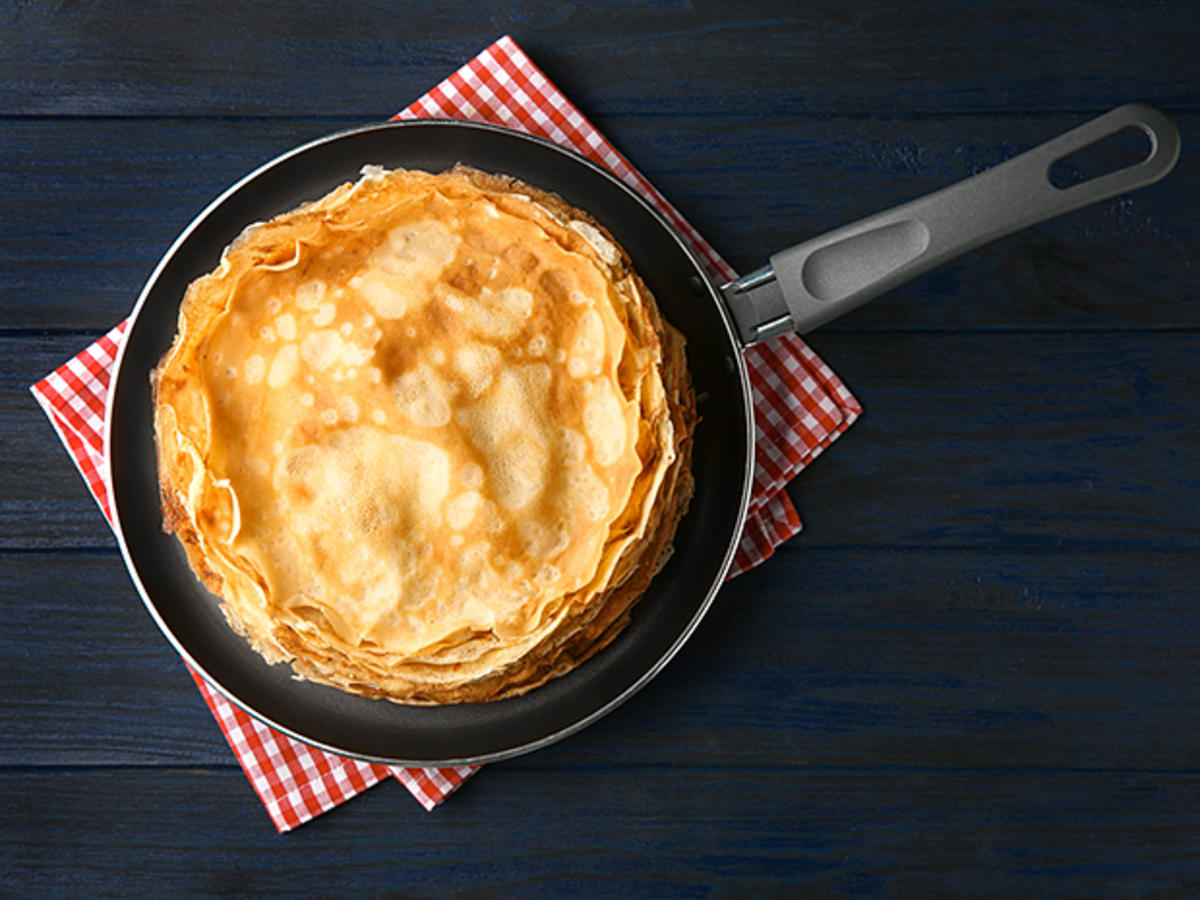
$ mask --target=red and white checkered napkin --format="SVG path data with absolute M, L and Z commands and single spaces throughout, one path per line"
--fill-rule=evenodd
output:
M 854 421 L 862 409 L 831 370 L 796 336 L 790 335 L 747 349 L 756 419 L 756 467 L 753 500 L 731 576 L 757 565 L 801 528 L 798 515 L 782 487 Z M 566 99 L 509 37 L 504 36 L 395 118 L 446 117 L 489 122 L 529 132 L 572 148 L 613 171 L 663 213 L 704 259 L 712 276 L 719 281 L 733 279 L 734 273 L 694 229 Z M 434 768 L 391 767 L 340 757 L 308 746 L 263 725 L 232 704 L 192 670 L 192 676 L 279 832 L 290 830 L 392 775 L 430 811 L 477 770 L 477 766 Z M 107 518 L 110 514 L 108 488 L 103 478 L 103 432 L 107 397 L 115 355 L 128 323 L 124 321 L 88 348 L 31 387 Z

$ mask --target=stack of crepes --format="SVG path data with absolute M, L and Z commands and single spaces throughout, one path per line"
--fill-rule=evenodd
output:
M 666 557 L 692 490 L 689 455 L 695 412 L 682 338 L 663 318 L 624 254 L 600 224 L 556 198 L 504 177 L 461 168 L 437 174 L 367 168 L 360 180 L 268 223 L 252 225 L 228 248 L 217 270 L 193 282 L 182 304 L 177 339 L 156 372 L 156 427 L 166 526 L 181 538 L 197 576 L 220 598 L 228 621 L 270 662 L 290 661 L 297 675 L 359 694 L 418 704 L 487 701 L 523 693 L 574 667 L 613 640 Z

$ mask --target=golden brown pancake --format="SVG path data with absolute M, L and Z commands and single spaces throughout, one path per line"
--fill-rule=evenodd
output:
M 669 553 L 673 534 L 691 496 L 690 440 L 695 414 L 681 335 L 667 324 L 616 242 L 584 213 L 522 183 L 461 167 L 441 174 L 368 167 L 359 181 L 264 224 L 251 225 L 227 250 L 218 268 L 190 285 L 182 305 L 177 338 L 155 373 L 155 419 L 165 527 L 181 539 L 193 570 L 220 599 L 228 621 L 269 662 L 289 661 L 297 675 L 357 693 L 409 703 L 479 702 L 520 694 L 578 665 L 613 639 Z

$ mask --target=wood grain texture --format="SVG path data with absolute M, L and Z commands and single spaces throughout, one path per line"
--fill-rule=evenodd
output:
M 814 542 L 927 547 L 1149 549 L 1195 550 L 1200 544 L 1200 440 L 1194 410 L 1200 391 L 1197 338 L 1189 332 L 1140 335 L 1127 333 L 1044 334 L 1017 331 L 1009 333 L 875 334 L 815 334 L 811 342 L 836 371 L 845 373 L 869 413 L 833 452 L 793 482 Z
M 464 786 L 449 805 L 427 815 L 395 783 L 380 784 L 353 802 L 286 836 L 276 836 L 239 771 L 144 769 L 56 773 L 51 790 L 40 772 L 0 771 L 0 799 L 20 813 L 20 826 L 0 834 L 0 890 L 15 893 L 103 896 L 308 894 L 348 896 L 386 892 L 409 898 L 453 895 L 635 897 L 848 895 L 1005 897 L 1015 884 L 1036 896 L 1175 896 L 1200 890 L 1200 864 L 1192 851 L 1200 794 L 1198 776 L 1148 772 L 1051 774 L 1032 772 L 798 770 L 644 766 L 633 762 L 589 771 L 533 770 L 501 764 Z M 512 801 L 531 795 L 540 798 L 536 809 Z
M 103 332 L 62 334 L 51 337 L 0 338 L 0 358 L 6 362 L 0 372 L 0 420 L 3 424 L 0 448 L 0 547 L 50 548 L 89 547 L 116 547 L 112 533 L 45 415 L 29 390 L 29 386 L 99 337 Z
M 591 768 L 629 761 L 661 766 L 757 767 L 804 766 L 1120 769 L 1130 766 L 1175 772 L 1200 769 L 1200 752 L 1192 738 L 1200 729 L 1200 668 L 1193 651 L 1200 614 L 1194 607 L 1200 579 L 1188 553 L 958 552 L 806 548 L 801 540 L 723 589 L 713 610 L 684 650 L 648 688 L 609 717 L 569 740 L 511 765 Z M 0 599 L 11 621 L 0 641 L 0 673 L 10 702 L 0 710 L 0 766 L 175 764 L 207 767 L 229 763 L 228 751 L 174 652 L 146 614 L 118 558 L 112 554 L 0 555 Z M 36 603 L 23 602 L 32 587 L 40 592 Z
M 148 274 L 176 236 L 207 203 L 248 171 L 299 143 L 369 120 L 347 117 L 315 119 L 0 120 L 0 329 L 106 329 L 128 314 Z M 878 120 L 837 117 L 736 117 L 716 129 L 702 117 L 643 115 L 614 118 L 604 124 L 610 136 L 735 267 L 747 272 L 790 244 L 961 180 L 1084 121 L 1083 115 L 1011 115 Z M 974 252 L 830 325 L 828 329 L 1158 329 L 1200 326 L 1200 274 L 1192 261 L 1200 257 L 1200 167 L 1184 163 L 1168 182 L 1097 205 Z M 1200 130 L 1200 113 L 1180 118 L 1184 132 Z M 397 93 L 393 106 L 398 109 L 414 95 Z
M 218 115 L 339 114 L 348 108 L 384 116 L 394 109 L 397 95 L 418 95 L 507 31 L 578 104 L 597 115 L 685 110 L 698 116 L 821 112 L 884 115 L 906 113 L 1104 109 L 1119 90 L 1159 104 L 1196 109 L 1193 50 L 1200 38 L 1189 0 L 1130 4 L 1119 0 L 993 3 L 929 2 L 913 10 L 880 0 L 850 5 L 831 0 L 804 3 L 630 2 L 575 3 L 541 0 L 516 5 L 491 1 L 461 6 L 371 2 L 332 7 L 316 2 L 212 6 L 201 2 L 172 4 L 169 10 L 137 4 L 37 4 L 8 0 L 0 10 L 8 37 L 0 48 L 0 112 L 24 115 Z
M 72 896 L 274 894 L 446 896 L 1196 896 L 1200 889 L 1195 843 L 1200 776 L 1200 436 L 1198 156 L 1200 8 L 1194 2 L 774 2 L 270 3 L 97 4 L 0 0 L 0 603 L 0 894 Z M 530 756 L 489 767 L 432 815 L 390 782 L 287 836 L 278 838 L 175 654 L 140 604 L 106 526 L 26 387 L 124 316 L 161 253 L 208 200 L 257 164 L 313 136 L 390 116 L 506 31 L 739 270 L 786 245 L 970 175 L 1124 101 L 1162 105 L 1180 122 L 1185 152 L 1168 181 L 1007 239 L 901 288 L 809 338 L 865 405 L 867 415 L 790 487 L 808 528 L 765 565 L 727 585 L 693 639 L 647 689 L 584 733 Z

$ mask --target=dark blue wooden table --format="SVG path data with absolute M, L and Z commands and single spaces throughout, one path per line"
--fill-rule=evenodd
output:
M 1200 229 L 1197 209 L 1200 133 L 1200 8 L 1194 2 L 922 3 L 300 3 L 44 4 L 0 4 L 0 709 L 0 893 L 54 894 L 305 893 L 679 895 L 1195 895 L 1200 892 Z M 140 604 L 102 518 L 25 388 L 126 315 L 158 256 L 207 200 L 260 162 L 311 137 L 392 114 L 506 31 L 737 267 L 747 271 L 789 243 L 959 179 L 1127 100 L 1152 102 L 1177 118 L 1186 149 L 1168 181 L 1004 240 L 903 288 L 811 336 L 811 343 L 865 404 L 866 416 L 790 488 L 808 528 L 764 566 L 728 585 L 694 639 L 648 690 L 586 732 L 528 757 L 490 766 L 432 815 L 387 783 L 287 836 L 277 836 L 180 663 Z

